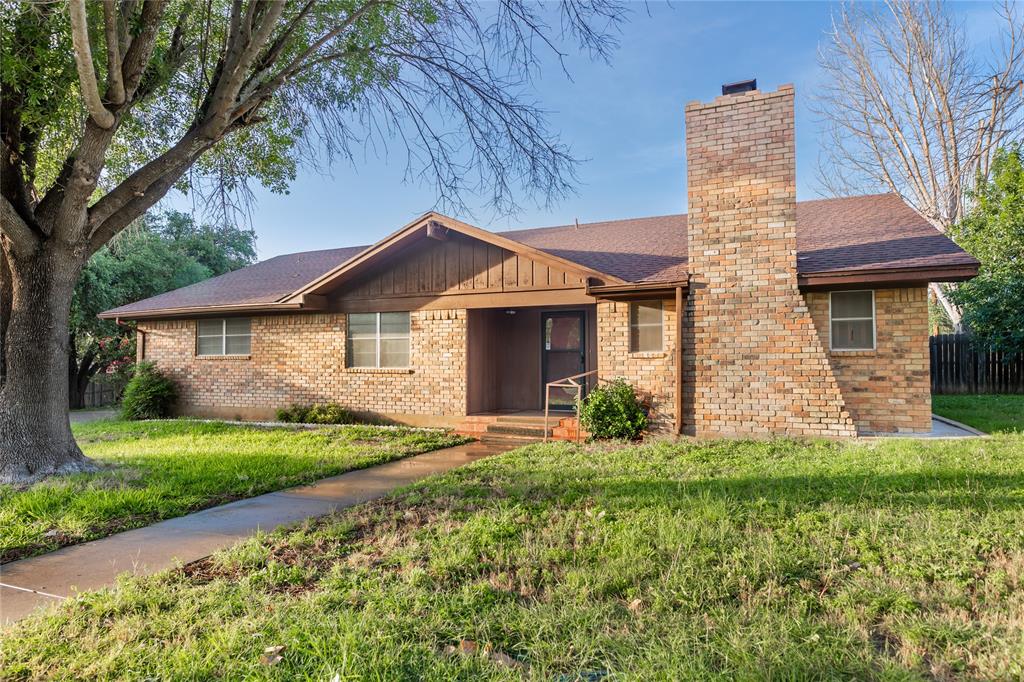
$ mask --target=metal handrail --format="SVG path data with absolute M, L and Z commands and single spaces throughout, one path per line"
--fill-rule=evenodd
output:
M 549 419 L 550 397 L 550 389 L 553 387 L 566 388 L 576 388 L 576 404 L 578 407 L 584 385 L 575 380 L 591 375 L 598 373 L 597 369 L 585 372 L 567 377 L 545 384 L 545 404 L 544 437 L 543 442 L 547 442 L 549 432 L 548 427 Z M 577 429 L 576 442 L 579 443 L 581 439 L 581 428 L 579 422 L 579 412 L 577 408 Z

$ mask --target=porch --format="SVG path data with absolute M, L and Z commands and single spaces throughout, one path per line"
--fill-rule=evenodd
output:
M 597 369 L 597 342 L 596 305 L 473 309 L 467 311 L 467 415 L 522 413 L 545 410 L 545 384 Z M 574 412 L 575 390 L 554 388 L 551 392 L 551 409 L 563 412 Z M 596 376 L 589 376 L 588 388 L 596 383 Z
M 545 386 L 550 383 L 597 369 L 597 305 L 591 305 L 473 309 L 467 311 L 467 416 L 458 430 L 471 435 L 531 440 L 544 437 Z M 551 416 L 548 435 L 565 438 L 577 436 L 575 409 L 576 390 L 554 386 L 550 391 Z M 585 387 L 596 385 L 596 374 L 586 377 Z

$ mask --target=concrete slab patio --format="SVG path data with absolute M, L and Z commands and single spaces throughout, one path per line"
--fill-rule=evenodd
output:
M 931 420 L 931 430 L 927 433 L 911 433 L 907 434 L 895 433 L 866 434 L 865 437 L 872 438 L 948 439 L 955 439 L 985 437 L 985 433 L 966 425 L 948 418 L 933 414 Z
M 21 619 L 37 608 L 57 603 L 79 592 L 113 585 L 117 576 L 125 572 L 146 575 L 203 558 L 261 530 L 268 531 L 378 498 L 401 486 L 510 449 L 502 445 L 472 443 L 422 454 L 321 480 L 315 484 L 284 490 L 234 502 L 90 542 L 64 548 L 41 556 L 24 559 L 0 566 L 0 626 Z

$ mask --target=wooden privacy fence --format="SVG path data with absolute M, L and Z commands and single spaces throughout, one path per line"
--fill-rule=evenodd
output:
M 107 382 L 90 382 L 87 387 L 84 396 L 83 407 L 102 407 L 112 405 L 116 403 L 123 388 L 122 386 Z
M 1024 353 L 1019 353 L 1007 362 L 1005 353 L 981 349 L 975 346 L 970 336 L 965 334 L 944 334 L 930 337 L 931 389 L 934 394 L 1024 393 Z

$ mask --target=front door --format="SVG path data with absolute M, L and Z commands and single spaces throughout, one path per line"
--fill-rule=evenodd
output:
M 541 316 L 542 358 L 542 389 L 546 390 L 546 384 L 586 372 L 585 333 L 585 313 L 580 311 L 543 312 Z M 554 410 L 575 410 L 576 389 L 570 388 L 553 387 L 550 391 L 550 408 Z

